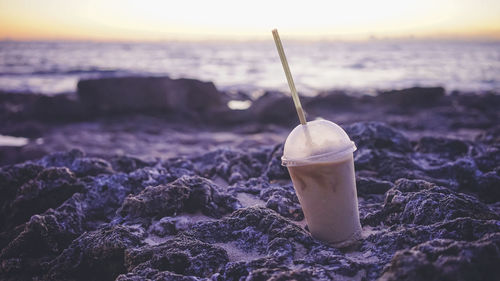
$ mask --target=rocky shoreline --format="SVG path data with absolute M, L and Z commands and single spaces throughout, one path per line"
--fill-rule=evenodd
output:
M 1 150 L 3 166 L 0 170 L 0 279 L 5 280 L 397 280 L 495 280 L 500 273 L 500 117 L 500 95 L 446 94 L 443 88 L 416 88 L 381 93 L 377 96 L 352 97 L 340 92 L 330 92 L 302 100 L 309 119 L 320 117 L 340 123 L 359 148 L 355 153 L 356 177 L 363 238 L 350 248 L 337 249 L 311 238 L 287 171 L 280 163 L 283 141 L 296 122 L 291 100 L 281 93 L 269 92 L 258 98 L 247 110 L 231 110 L 226 105 L 232 96 L 217 91 L 213 84 L 186 80 L 155 83 L 151 95 L 161 84 L 172 91 L 172 96 L 151 106 L 134 102 L 135 96 L 115 107 L 113 94 L 99 107 L 82 97 L 49 97 L 1 93 L 0 134 L 29 137 L 27 146 Z M 188 101 L 208 91 L 211 100 L 193 105 Z M 110 81 L 97 82 L 90 92 Z M 131 90 L 130 81 L 121 81 Z

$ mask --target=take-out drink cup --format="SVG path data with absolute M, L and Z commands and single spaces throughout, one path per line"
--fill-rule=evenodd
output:
M 308 227 L 313 237 L 339 247 L 347 246 L 356 240 L 361 235 L 353 156 L 356 147 L 344 130 L 335 123 L 325 120 L 308 121 L 306 125 L 298 125 L 288 136 L 285 143 L 282 164 L 288 168 L 292 181 L 307 222 Z

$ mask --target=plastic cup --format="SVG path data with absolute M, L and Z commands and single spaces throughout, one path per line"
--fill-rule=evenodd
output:
M 353 153 L 356 149 L 355 145 L 341 127 L 334 123 L 326 120 L 308 121 L 306 125 L 298 125 L 288 136 L 285 143 L 282 164 L 287 167 L 304 214 L 310 231 L 313 237 L 339 247 L 346 246 L 358 239 L 361 234 L 353 157 Z

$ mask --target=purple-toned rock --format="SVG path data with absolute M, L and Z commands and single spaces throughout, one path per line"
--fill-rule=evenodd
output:
M 0 166 L 6 165 L 8 164 L 24 162 L 30 160 L 38 159 L 46 155 L 47 153 L 43 147 L 39 146 L 33 146 L 29 144 L 21 147 L 15 146 L 0 146 Z
M 417 87 L 410 88 L 401 90 L 395 90 L 386 92 L 382 92 L 377 98 L 381 103 L 385 104 L 389 103 L 401 107 L 409 107 L 428 106 L 437 105 L 445 95 L 445 90 L 441 87 L 431 87 L 427 88 Z
M 181 237 L 169 240 L 162 244 L 152 246 L 148 245 L 138 248 L 127 250 L 125 254 L 125 263 L 128 269 L 132 273 L 129 275 L 142 275 L 141 268 L 151 268 L 160 271 L 166 271 L 182 275 L 202 277 L 209 277 L 220 270 L 229 260 L 226 252 L 223 248 L 188 237 Z
M 288 218 L 295 221 L 299 221 L 304 219 L 304 215 L 303 213 L 296 194 L 292 185 L 288 185 L 284 186 L 275 186 L 262 190 L 260 196 L 261 199 L 266 202 L 266 207 L 271 209 L 277 212 L 284 217 Z
M 0 169 L 0 191 L 2 195 L 0 198 L 0 205 L 7 203 L 14 198 L 17 193 L 18 188 L 19 188 L 24 184 L 35 178 L 44 168 L 43 166 L 34 163 L 28 162 L 27 163 L 10 166 L 6 166 Z
M 359 149 L 385 149 L 397 152 L 412 152 L 412 147 L 410 141 L 400 132 L 382 122 L 361 122 L 350 125 L 344 127 L 346 132 L 355 143 Z
M 115 156 L 110 159 L 110 163 L 112 167 L 112 169 L 118 172 L 122 172 L 129 173 L 138 169 L 146 167 L 148 163 L 139 159 L 134 157 L 124 156 Z
M 433 240 L 419 245 L 410 249 L 398 252 L 387 267 L 379 280 L 389 281 L 394 280 L 455 280 L 459 281 L 466 280 L 497 280 L 500 273 L 500 237 L 500 233 L 485 235 L 482 239 L 470 243 L 467 242 L 444 239 Z
M 227 106 L 223 103 L 223 98 L 212 82 L 204 82 L 192 79 L 171 79 L 167 77 L 122 77 L 118 78 L 106 78 L 91 80 L 81 80 L 78 84 L 78 94 L 82 102 L 90 109 L 101 113 L 118 112 L 149 111 L 160 110 L 170 112 L 191 112 L 206 113 L 219 108 Z
M 82 194 L 76 193 L 55 210 L 51 209 L 40 215 L 33 215 L 25 225 L 20 233 L 1 250 L 0 255 L 0 277 L 12 276 L 12 280 L 21 280 L 38 275 L 42 272 L 46 272 L 46 262 L 54 258 L 85 230 L 85 205 Z
M 170 271 L 163 271 L 151 268 L 146 265 L 142 265 L 135 268 L 132 272 L 125 274 L 120 275 L 114 280 L 119 281 L 131 281 L 154 280 L 161 280 L 182 281 L 200 281 L 200 278 L 191 276 L 187 276 L 180 274 L 174 273 Z
M 32 215 L 43 212 L 50 208 L 58 207 L 63 202 L 77 192 L 84 192 L 85 188 L 83 184 L 77 180 L 74 174 L 66 168 L 48 168 L 39 173 L 37 177 L 23 185 L 18 190 L 15 198 L 11 203 L 7 210 L 3 211 L 1 216 L 7 215 L 6 226 L 15 226 L 28 220 Z
M 267 208 L 259 207 L 250 207 L 236 210 L 229 216 L 217 221 L 199 223 L 190 231 L 184 234 L 191 236 L 208 243 L 231 243 L 242 251 L 255 252 L 276 257 L 289 257 L 295 252 L 301 251 L 305 247 L 309 247 L 315 244 L 309 234 L 289 220 L 284 218 L 274 211 Z
M 239 205 L 238 201 L 230 195 L 223 193 L 220 188 L 210 181 L 196 176 L 192 177 L 184 176 L 173 182 L 165 185 L 151 186 L 146 188 L 137 195 L 127 197 L 117 213 L 126 218 L 150 218 L 170 216 L 185 212 L 193 213 L 199 211 L 209 216 L 217 218 L 236 209 Z
M 55 153 L 44 157 L 38 162 L 47 167 L 67 167 L 78 176 L 94 176 L 100 174 L 109 174 L 113 173 L 112 167 L 110 163 L 102 159 L 97 158 L 85 157 L 85 155 L 82 151 L 77 149 L 74 149 L 68 152 Z
M 266 92 L 266 93 L 253 102 L 249 110 L 254 120 L 264 123 L 294 124 L 296 121 L 296 115 L 295 108 L 292 101 L 291 97 L 287 96 L 280 92 Z
M 73 120 L 79 120 L 84 119 L 89 117 L 89 113 L 85 105 L 81 103 L 73 93 L 69 94 L 62 94 L 51 96 L 40 96 L 34 105 L 33 112 L 34 117 L 38 119 L 53 121 L 60 121 L 62 120 L 66 122 Z
M 0 92 L 0 120 L 12 120 L 19 121 L 23 120 L 52 121 L 73 121 L 82 119 L 88 117 L 88 113 L 84 105 L 76 98 L 74 94 L 60 94 L 49 96 L 41 94 L 25 93 L 6 93 Z
M 141 239 L 144 233 L 139 229 L 132 228 L 121 226 L 114 226 L 112 227 L 106 227 L 92 232 L 88 232 L 75 239 L 68 248 L 63 251 L 58 257 L 51 262 L 47 280 L 68 280 L 69 278 L 75 280 L 113 280 L 120 274 L 126 272 L 125 257 L 125 249 L 139 246 L 143 244 Z
M 257 150 L 254 149 L 247 152 L 241 150 L 223 148 L 189 159 L 195 163 L 194 168 L 200 176 L 208 178 L 218 177 L 222 178 L 231 184 L 254 177 L 259 177 L 264 171 L 267 165 L 268 153 L 267 151 Z
M 282 179 L 290 179 L 290 175 L 289 174 L 288 169 L 281 164 L 281 158 L 283 154 L 283 144 L 282 144 L 275 146 L 273 150 L 270 155 L 270 159 L 266 169 L 265 171 L 265 175 L 267 176 L 270 181 Z
M 354 96 L 348 94 L 342 91 L 330 91 L 328 92 L 320 92 L 317 96 L 311 97 L 305 97 L 301 98 L 301 102 L 302 102 L 305 109 L 312 111 L 317 114 L 327 113 L 332 111 L 336 113 L 354 111 L 356 107 L 362 103 L 362 100 Z
M 355 156 L 357 192 L 364 236 L 350 247 L 338 249 L 311 237 L 305 221 L 299 221 L 303 215 L 285 167 L 280 164 L 282 146 L 287 130 L 273 128 L 256 123 L 239 127 L 230 132 L 214 133 L 214 143 L 204 143 L 195 154 L 185 155 L 180 153 L 173 158 L 143 161 L 141 157 L 101 155 L 90 149 L 92 158 L 78 150 L 54 153 L 36 161 L 0 168 L 0 280 L 25 280 L 284 280 L 424 280 L 485 280 L 498 274 L 492 264 L 498 264 L 498 258 L 500 162 L 495 130 L 460 131 L 461 137 L 444 130 L 453 119 L 461 127 L 480 123 L 485 126 L 497 120 L 493 106 L 474 102 L 470 112 L 466 107 L 467 97 L 454 103 L 455 109 L 445 103 L 452 97 L 447 96 L 432 111 L 418 112 L 416 108 L 407 108 L 414 114 L 381 115 L 386 123 L 374 122 L 342 123 L 358 146 Z M 169 128 L 164 136 L 157 127 L 165 123 L 156 122 L 140 133 L 126 131 L 136 126 L 112 127 L 110 123 L 127 121 L 124 115 L 103 124 L 102 142 L 116 140 L 103 135 L 125 129 L 124 136 L 134 141 L 146 135 L 155 138 L 129 143 L 145 151 L 157 149 L 160 142 L 169 142 L 170 149 L 193 140 L 187 134 L 196 131 L 182 126 Z M 276 138 L 275 142 L 262 145 L 240 140 L 254 133 L 257 139 L 270 128 Z M 375 97 L 353 106 L 353 111 L 364 107 L 366 114 L 381 114 L 369 110 Z M 316 102 L 317 113 L 328 114 L 329 108 Z M 346 121 L 346 113 L 369 118 L 337 109 L 334 113 Z M 233 135 L 239 147 L 231 147 Z M 216 142 L 214 150 L 202 152 Z M 172 136 L 178 128 L 182 137 Z M 92 123 L 88 134 L 94 134 Z M 393 106 L 389 104 L 382 107 L 388 110 Z M 479 131 L 485 133 L 476 138 Z
M 485 235 L 500 232 L 500 223 L 496 220 L 480 220 L 468 218 L 458 218 L 450 221 L 439 222 L 431 225 L 394 225 L 384 229 L 384 228 L 374 231 L 363 240 L 360 249 L 363 252 L 371 251 L 376 253 L 382 264 L 388 263 L 396 251 L 410 248 L 433 239 L 450 239 L 460 241 L 474 241 L 480 239 Z
M 358 177 L 356 179 L 356 187 L 358 196 L 365 196 L 374 194 L 378 195 L 382 195 L 386 193 L 390 188 L 394 187 L 392 183 L 388 181 L 383 181 L 372 178 Z
M 381 210 L 373 213 L 362 219 L 363 223 L 375 226 L 381 223 L 386 225 L 405 224 L 411 224 L 428 225 L 443 221 L 450 220 L 461 217 L 467 217 L 486 220 L 493 219 L 499 219 L 499 216 L 492 211 L 484 204 L 471 195 L 454 192 L 446 188 L 437 186 L 421 180 L 415 180 L 401 179 L 396 182 L 394 187 L 387 191 L 385 201 Z
M 418 142 L 415 148 L 416 151 L 424 153 L 431 153 L 440 155 L 440 156 L 448 158 L 453 157 L 453 158 L 466 156 L 469 151 L 470 145 L 463 141 L 455 139 L 444 138 L 428 137 L 422 137 Z

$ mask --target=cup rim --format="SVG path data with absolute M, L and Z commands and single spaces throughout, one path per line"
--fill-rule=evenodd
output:
M 282 165 L 287 167 L 292 166 L 301 166 L 319 163 L 332 162 L 337 162 L 344 159 L 348 155 L 354 152 L 357 148 L 354 142 L 352 140 L 351 143 L 352 145 L 345 148 L 339 151 L 335 151 L 324 153 L 319 155 L 315 155 L 304 158 L 298 159 L 292 159 L 288 158 L 284 155 L 281 157 Z

